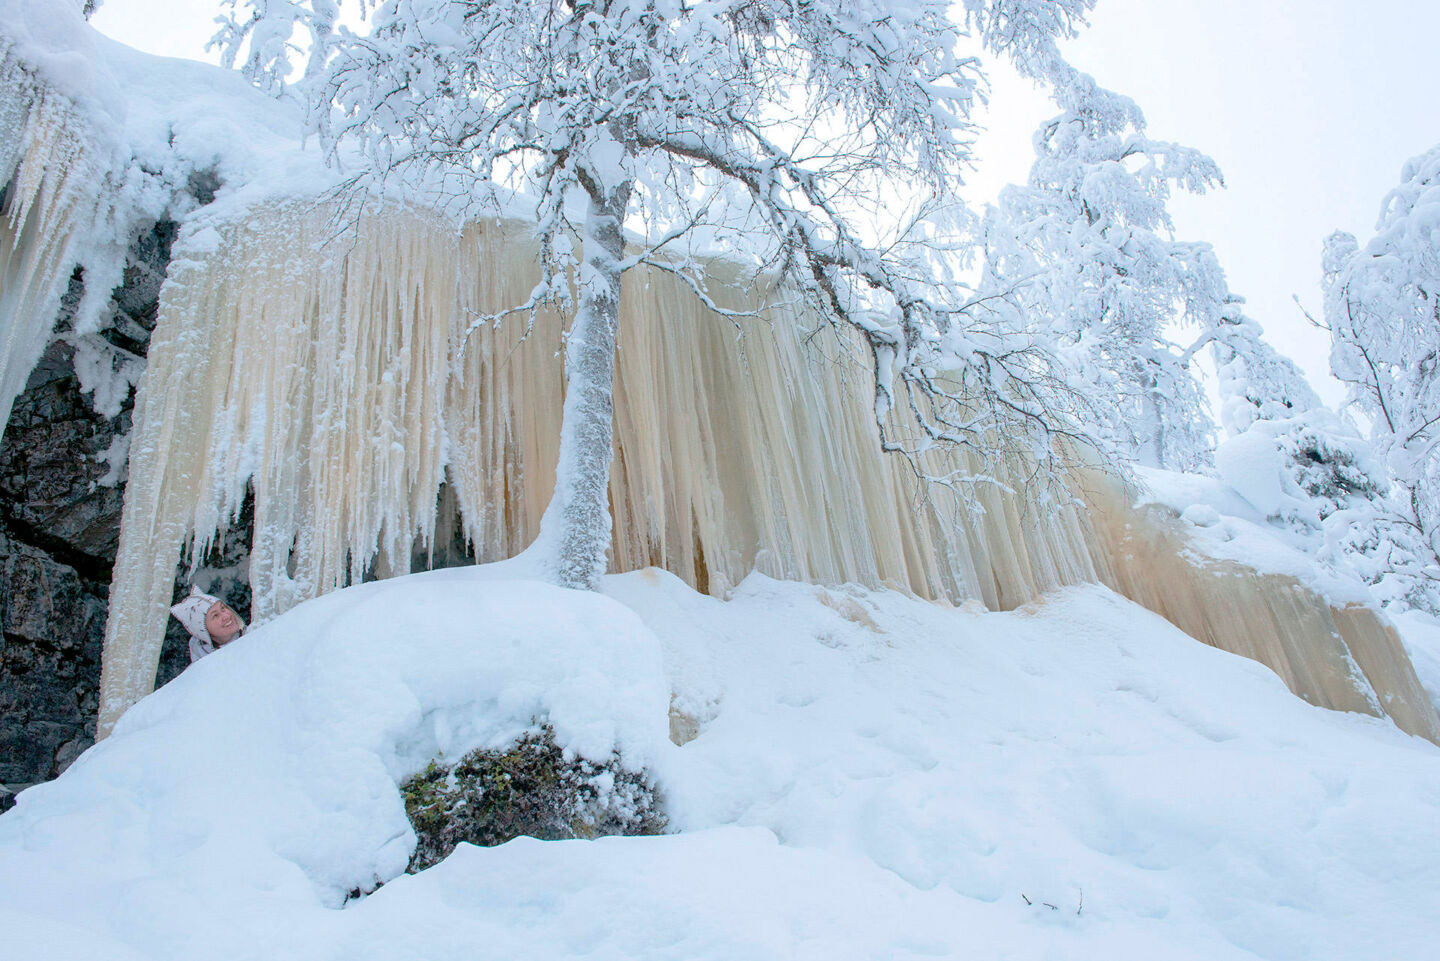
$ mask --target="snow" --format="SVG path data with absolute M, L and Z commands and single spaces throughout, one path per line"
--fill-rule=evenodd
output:
M 1375 718 L 1321 711 L 1295 698 L 1262 666 L 1202 645 L 1102 587 L 1070 588 L 1011 614 L 982 613 L 855 587 L 826 589 L 751 575 L 723 602 L 654 570 L 604 578 L 602 597 L 518 579 L 515 563 L 415 575 L 344 590 L 304 604 L 208 658 L 142 702 L 58 780 L 27 790 L 0 820 L 0 896 L 8 957 L 221 958 L 794 958 L 1341 959 L 1424 956 L 1440 930 L 1440 749 Z M 570 750 L 647 767 L 664 791 L 673 833 L 662 837 L 466 846 L 421 875 L 400 876 L 411 841 L 395 784 L 435 752 L 503 742 L 544 715 Z M 666 740 L 669 704 L 693 720 L 699 735 L 680 748 Z M 379 878 L 388 884 L 342 907 L 344 891 Z
M 440 753 L 454 758 L 476 747 L 509 744 L 539 719 L 549 722 L 562 749 L 602 762 L 616 749 L 638 766 L 656 764 L 668 745 L 667 695 L 657 643 L 632 614 L 597 594 L 568 595 L 537 582 L 483 584 L 461 574 L 440 572 L 426 577 L 370 584 L 305 605 L 282 623 L 259 628 L 186 671 L 186 683 L 168 687 L 127 714 L 113 737 L 85 757 L 82 776 L 45 785 L 41 805 L 83 811 L 89 842 L 112 854 L 98 879 L 148 874 L 145 861 L 186 862 L 185 883 L 208 884 L 218 856 L 230 882 L 305 892 L 305 900 L 338 906 L 347 891 L 403 870 L 413 844 L 395 786 Z
M 51 0 L 8 0 L 0 9 L 0 35 L 14 43 L 19 57 L 42 72 L 54 89 L 72 99 L 101 95 L 105 90 L 95 64 L 94 40 L 98 36 L 86 26 L 78 4 L 61 4 Z
M 1369 589 L 1357 578 L 1316 563 L 1316 540 L 1274 520 L 1300 502 L 1283 487 L 1281 456 L 1269 431 L 1253 430 L 1227 440 L 1216 452 L 1217 477 L 1140 467 L 1136 472 L 1143 486 L 1137 503 L 1162 505 L 1176 512 L 1188 525 L 1189 545 L 1202 555 L 1218 560 L 1237 562 L 1264 574 L 1279 574 L 1293 578 L 1323 596 L 1332 605 L 1360 604 L 1379 609 Z
M 1282 453 L 1276 446 L 1273 434 L 1256 428 L 1228 439 L 1217 448 L 1215 455 L 1216 468 L 1219 475 L 1229 481 L 1231 487 L 1256 511 L 1266 517 L 1280 517 L 1297 506 L 1297 500 L 1284 490 Z
M 1409 610 L 1394 615 L 1393 617 L 1420 682 L 1436 706 L 1440 709 L 1440 620 L 1418 610 Z
M 106 37 L 87 25 L 77 4 L 43 0 L 7 0 L 0 8 L 0 35 L 14 44 L 10 54 L 36 72 L 47 89 L 66 98 L 82 111 L 94 129 L 88 135 L 106 141 L 120 153 L 112 160 L 123 183 L 106 185 L 120 194 L 113 199 L 119 208 L 140 201 L 134 194 L 155 188 L 142 176 L 121 173 L 117 166 L 136 166 L 158 180 L 173 180 L 174 175 L 213 169 L 232 190 L 246 184 L 260 198 L 311 196 L 337 183 L 338 174 L 327 170 L 318 153 L 300 151 L 304 128 L 299 109 L 258 92 L 237 73 L 194 61 L 146 55 Z M 166 184 L 172 189 L 186 186 L 182 182 Z
M 59 780 L 28 790 L 0 821 L 0 929 L 6 958 L 447 958 L 477 956 L 660 958 L 1306 958 L 1424 957 L 1440 930 L 1433 908 L 1440 885 L 1440 751 L 1379 719 L 1322 712 L 1291 696 L 1266 668 L 1203 646 L 1102 588 L 1071 588 L 1008 615 L 952 609 L 877 590 L 823 589 L 751 575 L 722 603 L 655 571 L 605 579 L 605 597 L 544 587 L 514 564 L 401 578 L 338 592 L 298 606 L 144 700 Z M 78 257 L 113 272 L 136 217 L 169 215 L 185 224 L 178 251 L 197 259 L 226 250 L 222 227 L 287 199 L 319 197 L 341 174 L 299 149 L 304 119 L 220 70 L 139 56 L 92 33 L 68 4 L 4 0 L 0 28 L 16 56 L 77 107 L 116 208 Z M 395 785 L 434 755 L 505 743 L 544 718 L 567 751 L 648 768 L 664 790 L 674 833 L 665 837 L 466 848 L 421 876 L 400 876 L 412 842 Z M 1199 551 L 1297 577 L 1337 602 L 1365 596 L 1356 584 L 1319 575 L 1301 543 L 1267 520 L 1283 506 L 1266 452 L 1238 446 L 1221 456 L 1220 479 L 1151 474 L 1154 498 L 1181 511 Z M 1400 625 L 1431 697 L 1440 689 L 1440 629 L 1413 615 Z M 183 200 L 189 176 L 217 172 L 221 196 L 198 216 Z M 666 738 L 671 707 L 698 735 L 680 748 Z M 798 506 L 837 510 L 807 482 Z M 891 536 L 890 524 L 846 525 L 854 536 Z M 833 448 L 833 435 L 813 429 L 799 441 Z M 347 891 L 387 884 L 347 906 Z

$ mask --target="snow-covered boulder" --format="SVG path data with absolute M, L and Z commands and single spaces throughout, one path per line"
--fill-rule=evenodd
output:
M 610 599 L 522 581 L 487 581 L 470 568 L 361 585 L 303 605 L 206 658 L 127 713 L 114 735 L 82 756 L 66 776 L 24 792 L 0 832 L 8 840 L 51 836 L 44 824 L 63 812 L 65 856 L 98 856 L 100 867 L 80 885 L 105 887 L 164 862 L 179 901 L 238 884 L 287 890 L 311 903 L 336 905 L 353 889 L 368 889 L 405 871 L 415 840 L 397 786 L 436 758 L 457 759 L 474 748 L 503 748 L 545 723 L 564 753 L 607 765 L 616 755 L 635 772 L 663 761 L 668 751 L 668 693 L 657 640 L 630 611 Z

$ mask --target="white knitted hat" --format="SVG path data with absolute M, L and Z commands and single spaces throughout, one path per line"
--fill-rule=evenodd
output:
M 219 598 L 201 592 L 198 588 L 192 587 L 190 596 L 170 608 L 172 615 L 176 617 L 191 635 L 209 644 L 214 643 L 205 626 L 206 614 L 214 604 L 219 603 Z

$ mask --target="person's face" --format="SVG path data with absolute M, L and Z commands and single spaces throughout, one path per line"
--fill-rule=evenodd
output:
M 235 612 L 224 603 L 218 601 L 206 612 L 205 623 L 206 629 L 215 645 L 221 646 L 233 640 L 240 630 L 240 621 Z

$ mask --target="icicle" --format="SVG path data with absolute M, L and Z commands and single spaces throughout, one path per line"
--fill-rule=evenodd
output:
M 119 714 L 152 686 L 177 555 L 190 538 L 192 566 L 204 553 L 212 536 L 239 510 L 248 483 L 254 491 L 255 525 L 250 563 L 253 615 L 257 622 L 361 576 L 377 555 L 391 573 L 406 573 L 414 538 L 432 533 L 445 453 L 441 410 L 449 380 L 451 342 L 457 317 L 454 243 L 444 223 L 411 212 L 367 219 L 355 232 L 336 236 L 327 211 L 300 204 L 261 211 L 243 224 L 226 225 L 223 240 L 211 229 L 193 229 L 178 242 L 136 404 L 129 477 L 103 658 L 100 729 L 107 732 Z
M 414 541 L 433 533 L 437 492 L 448 473 L 468 537 L 483 560 L 512 556 L 533 540 L 553 483 L 563 387 L 558 316 L 541 314 L 527 339 L 523 316 L 475 332 L 456 377 L 447 366 L 471 317 L 523 301 L 536 280 L 534 247 L 523 226 L 481 223 L 458 238 L 439 220 L 396 208 L 366 216 L 356 232 L 334 240 L 330 209 L 297 205 L 256 211 L 242 223 L 190 229 L 177 246 L 137 403 L 125 513 L 107 630 L 102 729 L 148 689 L 157 662 L 175 557 L 190 538 L 193 563 L 253 486 L 252 612 L 259 621 L 375 569 L 404 573 Z M 842 342 L 821 350 L 801 342 L 800 318 L 781 311 L 739 325 L 709 314 L 673 276 L 637 274 L 628 277 L 617 379 L 612 570 L 661 565 L 719 595 L 753 569 L 832 585 L 850 581 L 958 601 L 975 596 L 994 608 L 1017 605 L 1061 584 L 1095 579 L 1076 511 L 1050 512 L 994 489 L 982 489 L 983 513 L 970 510 L 950 493 L 924 491 L 905 462 L 879 454 L 865 371 L 851 365 Z M 761 307 L 762 295 L 736 289 L 734 306 Z M 1024 511 L 1050 523 L 1017 524 Z
M 44 348 L 53 327 L 74 263 L 74 245 L 96 222 L 105 174 L 87 149 L 82 118 L 67 99 L 52 92 L 11 56 L 9 45 L 0 38 L 0 185 L 5 185 L 0 211 L 0 434 L 8 420 L 11 408 Z

